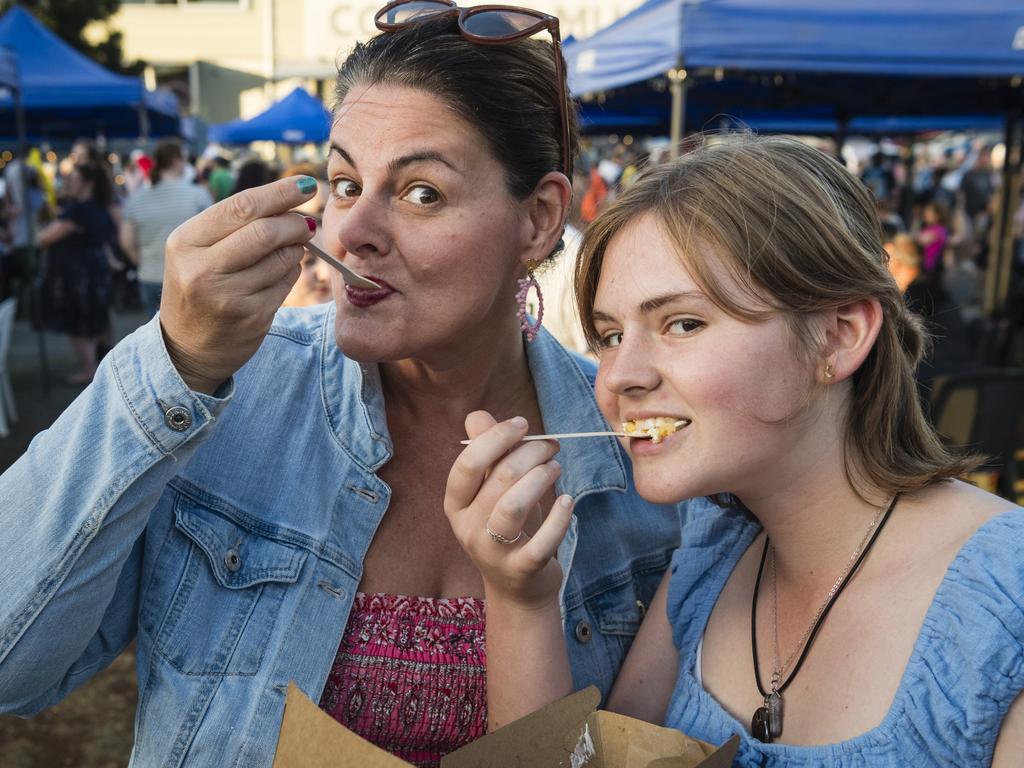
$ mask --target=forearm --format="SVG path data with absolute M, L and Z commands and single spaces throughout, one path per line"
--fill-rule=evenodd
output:
M 137 603 L 137 544 L 163 488 L 194 452 L 213 417 L 206 405 L 185 387 L 167 360 L 160 366 L 153 359 L 163 355 L 158 329 L 149 327 L 138 332 L 108 355 L 94 381 L 49 429 L 39 434 L 24 455 L 0 477 L 0 502 L 4 534 L 0 539 L 0 678 L 0 711 L 29 712 L 54 699 L 104 663 L 133 637 Z M 189 409 L 193 423 L 186 431 L 170 428 L 165 413 L 172 404 Z
M 571 693 L 573 684 L 557 598 L 541 608 L 522 609 L 488 596 L 486 626 L 489 730 L 493 731 Z
M 133 265 L 137 267 L 140 262 L 139 245 L 133 229 L 129 230 L 129 225 L 126 223 L 122 225 L 119 234 L 119 244 Z

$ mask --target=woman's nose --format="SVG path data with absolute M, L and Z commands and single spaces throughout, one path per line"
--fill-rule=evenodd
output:
M 380 255 L 389 252 L 391 239 L 387 229 L 389 217 L 388 212 L 383 206 L 364 195 L 345 210 L 335 214 L 341 219 L 336 236 L 345 252 L 366 258 Z
M 611 354 L 603 355 L 600 362 L 600 373 L 603 384 L 607 389 L 619 395 L 632 396 L 648 392 L 656 388 L 661 380 L 652 346 L 642 335 L 634 336 L 624 333 L 619 345 Z

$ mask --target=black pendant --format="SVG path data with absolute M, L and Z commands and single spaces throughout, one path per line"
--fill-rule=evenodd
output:
M 754 738 L 764 743 L 772 743 L 772 736 L 769 721 L 769 713 L 767 707 L 759 707 L 755 712 L 752 718 L 751 725 L 751 733 Z
M 780 738 L 782 734 L 783 726 L 783 701 L 781 693 L 774 691 L 765 700 L 766 705 L 769 730 L 772 740 Z

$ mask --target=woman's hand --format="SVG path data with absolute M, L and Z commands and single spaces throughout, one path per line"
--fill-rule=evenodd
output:
M 486 639 L 489 730 L 495 730 L 573 691 L 573 684 L 561 621 L 558 595 L 563 573 L 554 555 L 569 526 L 572 513 L 572 499 L 561 496 L 532 537 L 522 530 L 528 518 L 537 514 L 539 504 L 561 472 L 552 458 L 559 448 L 553 441 L 518 442 L 527 433 L 527 420 L 518 418 L 497 424 L 489 414 L 480 410 L 466 417 L 467 434 L 472 440 L 452 466 L 443 505 L 456 536 L 483 576 L 487 606 Z M 495 541 L 489 531 L 515 543 Z
M 532 537 L 524 531 L 524 526 L 561 473 L 561 467 L 552 459 L 559 446 L 553 441 L 519 442 L 528 429 L 526 420 L 518 417 L 499 424 L 487 412 L 477 411 L 468 415 L 466 421 L 467 435 L 473 440 L 458 457 L 449 475 L 444 504 L 445 511 L 456 537 L 482 574 L 488 602 L 499 599 L 519 608 L 531 610 L 556 604 L 562 576 L 555 554 L 570 524 L 572 512 L 572 498 L 561 496 Z M 510 543 L 495 540 L 492 532 Z
M 299 276 L 304 244 L 315 232 L 303 218 L 285 213 L 310 198 L 317 188 L 311 177 L 292 177 L 238 193 L 214 205 L 180 225 L 168 238 L 160 320 L 170 358 L 189 388 L 210 395 L 257 351 L 270 327 L 275 313 Z

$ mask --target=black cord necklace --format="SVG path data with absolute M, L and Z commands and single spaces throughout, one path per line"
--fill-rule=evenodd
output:
M 751 723 L 751 733 L 757 739 L 765 743 L 771 743 L 782 735 L 784 710 L 782 694 L 797 675 L 825 618 L 840 595 L 859 568 L 887 522 L 899 498 L 897 493 L 880 518 L 876 518 L 870 537 L 862 546 L 853 563 L 833 588 L 805 637 L 802 651 L 790 675 L 783 682 L 779 679 L 781 672 L 773 674 L 770 692 L 766 691 L 761 682 L 757 648 L 757 602 L 766 559 L 770 544 L 767 534 L 753 593 L 751 616 L 751 640 L 755 680 L 758 690 L 764 701 L 764 705 L 755 711 Z

